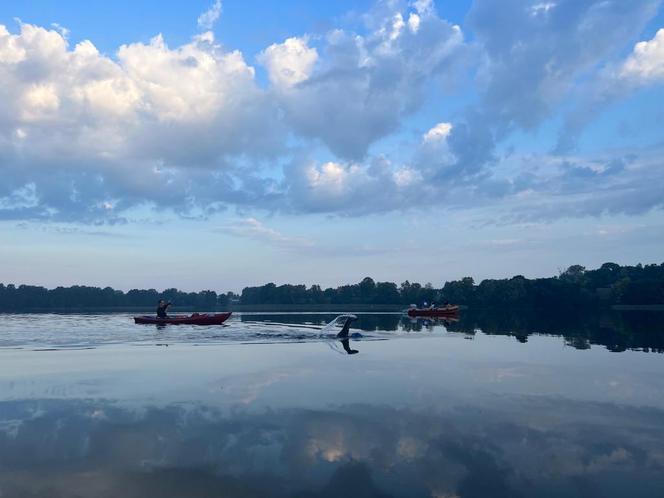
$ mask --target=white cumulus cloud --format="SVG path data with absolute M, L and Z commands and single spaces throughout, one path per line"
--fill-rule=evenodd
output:
M 0 161 L 4 180 L 0 192 L 0 197 L 21 193 L 26 185 L 31 185 L 36 204 L 33 211 L 4 212 L 4 216 L 34 215 L 40 217 L 93 217 L 103 203 L 119 198 L 118 207 L 145 202 L 186 204 L 192 193 L 188 182 L 197 174 L 192 168 L 220 168 L 232 157 L 270 155 L 281 145 L 275 134 L 279 128 L 267 95 L 255 84 L 254 69 L 246 64 L 240 52 L 224 52 L 209 36 L 197 37 L 187 44 L 171 49 L 160 35 L 148 42 L 122 45 L 114 58 L 101 54 L 90 41 L 84 41 L 71 48 L 61 32 L 22 23 L 16 35 L 0 24 Z M 217 191 L 220 198 L 207 201 L 223 201 L 222 189 Z
M 277 88 L 289 88 L 288 92 L 280 92 L 277 98 L 279 104 L 285 112 L 286 122 L 302 137 L 320 140 L 337 156 L 346 160 L 361 160 L 373 142 L 397 130 L 402 120 L 419 109 L 425 98 L 425 86 L 432 81 L 442 87 L 445 80 L 454 80 L 461 77 L 461 70 L 475 55 L 465 40 L 460 28 L 438 17 L 431 7 L 431 2 L 415 2 L 414 9 L 402 9 L 394 2 L 380 3 L 379 14 L 367 18 L 368 32 L 360 34 L 340 29 L 332 30 L 320 43 L 320 47 L 315 49 L 307 45 L 305 38 L 289 38 L 286 42 L 269 47 L 260 58 Z
M 632 53 L 623 65 L 620 74 L 623 78 L 632 79 L 644 84 L 648 84 L 656 81 L 660 81 L 664 80 L 664 28 L 658 30 L 655 36 L 650 41 L 642 41 L 636 44 Z
M 461 28 L 439 17 L 432 0 L 402 1 L 384 0 L 360 18 L 365 25 L 333 29 L 323 34 L 296 34 L 263 49 L 257 60 L 266 70 L 270 82 L 257 84 L 255 70 L 239 51 L 224 50 L 209 29 L 220 16 L 221 2 L 215 2 L 199 21 L 202 30 L 181 46 L 170 46 L 161 34 L 146 42 L 125 43 L 113 54 L 102 54 L 90 40 L 71 45 L 64 27 L 48 28 L 22 23 L 14 30 L 0 26 L 0 219 L 39 219 L 92 222 L 121 222 L 133 208 L 148 206 L 194 216 L 207 216 L 231 206 L 298 213 L 316 212 L 355 215 L 440 205 L 462 207 L 537 194 L 570 201 L 567 212 L 578 216 L 608 211 L 638 213 L 661 205 L 661 178 L 654 158 L 618 164 L 602 158 L 593 166 L 572 158 L 552 177 L 532 170 L 534 162 L 500 159 L 497 146 L 514 132 L 534 130 L 565 105 L 580 111 L 565 126 L 573 137 L 601 104 L 664 79 L 662 56 L 664 30 L 635 46 L 628 58 L 615 62 L 628 49 L 656 10 L 659 0 L 599 1 L 476 0 L 467 19 L 475 39 L 468 43 Z M 469 93 L 477 94 L 477 104 L 462 107 L 440 102 L 463 83 L 474 84 Z M 579 106 L 582 82 L 595 82 L 603 70 L 602 101 Z M 279 236 L 257 222 L 244 220 L 243 232 L 279 240 Z M 372 147 L 390 135 L 402 150 L 390 154 Z M 413 138 L 408 132 L 420 126 L 424 107 L 434 126 Z M 594 196 L 594 209 L 579 190 L 604 187 L 606 196 Z M 434 112 L 452 107 L 453 124 Z M 538 216 L 558 216 L 559 211 L 547 206 Z
M 280 44 L 274 44 L 268 47 L 259 57 L 259 61 L 263 63 L 266 67 L 271 81 L 276 87 L 283 89 L 291 87 L 308 79 L 318 59 L 318 54 L 316 49 L 308 46 L 306 38 L 302 38 L 292 37 Z
M 442 122 L 436 125 L 429 130 L 424 134 L 423 139 L 426 142 L 433 142 L 442 140 L 449 136 L 452 130 L 452 123 Z

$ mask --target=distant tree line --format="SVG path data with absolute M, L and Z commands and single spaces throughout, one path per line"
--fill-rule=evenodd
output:
M 376 282 L 368 277 L 356 284 L 324 289 L 316 284 L 308 288 L 303 285 L 277 285 L 271 283 L 258 287 L 248 287 L 242 290 L 241 304 L 397 304 L 401 305 L 445 302 L 473 306 L 518 306 L 541 307 L 598 304 L 664 304 L 664 264 L 621 266 L 614 263 L 605 263 L 599 269 L 587 270 L 581 265 L 571 266 L 557 276 L 548 278 L 528 279 L 520 275 L 507 279 L 486 279 L 477 286 L 471 276 L 445 283 L 442 288 L 436 288 L 430 283 L 423 285 L 406 281 L 400 285 L 390 282 Z
M 231 292 L 224 294 L 219 294 L 209 290 L 198 292 L 183 292 L 173 288 L 159 292 L 155 289 L 143 290 L 135 289 L 125 292 L 108 287 L 103 288 L 86 286 L 58 287 L 50 290 L 40 286 L 22 285 L 16 286 L 11 284 L 7 285 L 0 284 L 0 311 L 15 311 L 35 309 L 76 309 L 133 308 L 156 308 L 157 301 L 164 299 L 171 302 L 176 306 L 182 308 L 213 310 L 220 307 L 227 307 L 232 299 L 236 300 L 240 297 Z
M 391 282 L 377 282 L 368 277 L 356 284 L 323 289 L 318 285 L 277 285 L 270 283 L 261 286 L 244 288 L 240 296 L 231 292 L 218 294 L 214 291 L 183 292 L 173 288 L 160 292 L 156 290 L 131 290 L 126 293 L 109 287 L 103 288 L 83 286 L 61 287 L 50 290 L 39 286 L 0 284 L 0 310 L 125 308 L 132 307 L 154 307 L 159 299 L 171 300 L 177 307 L 211 310 L 217 308 L 225 308 L 237 303 L 244 305 L 338 305 L 342 304 L 371 305 L 401 305 L 448 302 L 470 306 L 508 306 L 537 307 L 622 304 L 635 305 L 664 304 L 664 264 L 623 266 L 613 263 L 605 263 L 599 269 L 589 270 L 579 265 L 573 265 L 555 277 L 528 279 L 520 275 L 506 279 L 486 279 L 477 284 L 469 277 L 447 282 L 439 289 L 428 283 L 423 285 L 406 281 L 398 285 Z
M 313 285 L 308 288 L 304 285 L 277 285 L 271 283 L 258 287 L 248 287 L 243 289 L 240 300 L 242 304 L 254 305 L 261 304 L 358 304 L 364 305 L 377 304 L 403 304 L 423 302 L 431 302 L 441 297 L 441 289 L 436 289 L 429 283 L 423 286 L 418 283 L 403 282 L 399 287 L 393 282 L 376 282 L 368 277 L 356 284 L 346 285 L 335 288 L 328 288 L 324 290 L 319 285 Z

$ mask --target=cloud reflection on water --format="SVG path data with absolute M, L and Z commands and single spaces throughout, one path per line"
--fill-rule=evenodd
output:
M 560 496 L 660 496 L 664 489 L 664 414 L 661 410 L 543 397 L 514 396 L 500 399 L 491 408 L 459 405 L 445 408 L 417 409 L 360 404 L 331 406 L 327 409 L 284 409 L 253 412 L 237 408 L 224 411 L 200 405 L 143 406 L 139 411 L 107 401 L 75 400 L 4 401 L 0 405 L 0 488 L 5 496 L 264 496 L 373 496 L 450 496 L 469 497 Z

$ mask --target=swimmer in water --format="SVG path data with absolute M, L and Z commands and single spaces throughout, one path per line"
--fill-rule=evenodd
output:
M 349 340 L 348 338 L 344 338 L 340 341 L 341 343 L 343 348 L 346 352 L 346 353 L 350 355 L 359 353 L 359 351 L 355 349 L 351 349 L 349 344 Z
M 358 319 L 355 315 L 346 315 L 346 320 L 343 326 L 341 331 L 337 334 L 337 338 L 341 338 L 340 339 L 349 337 L 349 332 L 350 324 Z

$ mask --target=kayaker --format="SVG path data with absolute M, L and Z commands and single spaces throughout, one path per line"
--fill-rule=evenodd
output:
M 171 301 L 167 302 L 163 299 L 159 301 L 158 306 L 156 313 L 158 318 L 168 318 L 167 312 L 167 308 L 171 305 Z

